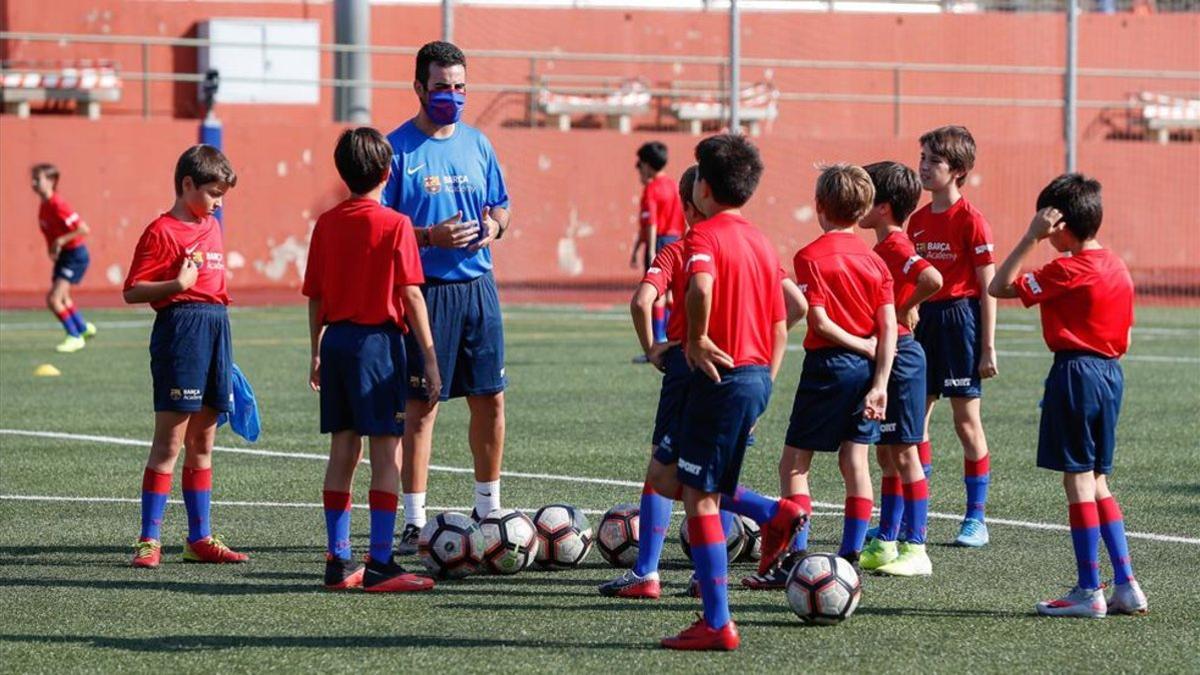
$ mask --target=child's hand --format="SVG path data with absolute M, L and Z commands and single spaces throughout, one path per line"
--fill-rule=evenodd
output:
M 185 291 L 191 288 L 197 281 L 199 272 L 199 268 L 195 261 L 190 256 L 186 255 L 183 258 L 177 280 L 179 282 L 181 291 Z
M 1028 235 L 1039 241 L 1063 229 L 1066 225 L 1062 213 L 1053 207 L 1046 207 L 1036 213 L 1029 226 Z
M 320 357 L 313 357 L 311 364 L 309 383 L 310 389 L 314 391 L 320 391 Z
M 734 362 L 732 357 L 724 352 L 706 335 L 702 335 L 690 342 L 686 351 L 686 356 L 689 366 L 693 369 L 699 369 L 714 382 L 721 382 L 719 368 L 730 369 L 734 367 Z
M 998 374 L 998 368 L 995 349 L 985 347 L 982 351 L 980 360 L 979 373 L 981 379 L 988 379 L 994 377 Z
M 48 248 L 48 255 L 52 261 L 56 261 L 60 254 L 62 249 L 62 244 L 55 240 Z
M 426 357 L 424 384 L 427 402 L 432 406 L 439 402 L 442 389 L 442 379 L 436 361 L 436 356 Z
M 661 372 L 665 372 L 665 364 L 663 360 L 664 355 L 670 348 L 678 345 L 679 341 L 668 341 L 670 342 L 655 343 L 646 354 L 648 362 Z
M 901 317 L 901 323 L 907 327 L 910 332 L 915 332 L 917 324 L 919 323 L 919 308 L 915 306 L 910 308 L 909 308 L 903 317 Z
M 868 420 L 877 420 L 882 421 L 886 418 L 887 398 L 886 388 L 872 388 L 868 392 L 864 400 L 864 418 Z
M 878 344 L 878 337 L 874 335 L 863 339 L 864 343 L 863 348 L 864 350 L 863 355 L 870 360 L 874 361 L 876 357 L 876 353 Z

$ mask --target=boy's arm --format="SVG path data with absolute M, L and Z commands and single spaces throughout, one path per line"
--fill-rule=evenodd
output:
M 653 304 L 658 296 L 658 291 L 652 284 L 645 282 L 640 282 L 631 300 L 630 309 L 636 336 L 644 352 L 648 357 L 654 345 L 653 338 L 652 315 Z M 660 368 L 659 364 L 655 363 L 655 366 Z
M 997 303 L 996 298 L 986 293 L 981 299 L 982 349 L 980 358 L 979 373 L 981 378 L 986 379 L 998 375 L 998 370 L 995 349 L 995 334 Z M 995 265 L 990 263 L 976 268 L 977 279 L 981 289 L 988 289 L 995 275 Z
M 320 343 L 324 330 L 324 326 L 321 320 L 321 298 L 309 298 L 308 307 L 311 359 L 310 378 L 309 382 L 311 390 L 320 391 Z
M 876 310 L 876 318 L 879 329 L 874 357 L 875 363 L 874 373 L 871 387 L 865 399 L 864 416 L 868 419 L 884 420 L 886 416 L 887 400 L 887 387 L 895 355 L 898 332 L 894 304 L 883 304 Z
M 1015 286 L 1023 260 L 1031 253 L 1040 240 L 1065 227 L 1061 213 L 1051 206 L 1036 213 L 1027 231 L 1012 251 L 999 267 L 987 288 L 988 294 L 994 298 L 1018 298 L 1018 292 Z
M 930 264 L 922 270 L 917 277 L 915 289 L 908 299 L 896 309 L 897 322 L 903 322 L 910 331 L 914 330 L 919 320 L 918 311 L 919 305 L 940 290 L 943 284 L 943 279 L 939 271 Z
M 787 312 L 786 329 L 789 330 L 806 317 L 809 309 L 807 301 L 797 284 L 790 279 L 785 277 L 782 282 L 785 304 Z
M 707 335 L 710 314 L 714 279 L 712 275 L 702 272 L 692 276 L 689 282 L 685 302 L 688 321 L 688 340 L 686 355 L 689 366 L 702 371 L 714 382 L 721 382 L 718 367 L 732 368 L 734 364 L 732 357 L 721 350 Z
M 824 306 L 813 306 L 809 313 L 809 328 L 826 339 L 844 348 L 859 354 L 869 359 L 875 359 L 877 355 L 877 340 L 875 336 L 864 338 L 856 336 L 846 331 L 829 317 Z
M 151 303 L 168 298 L 189 289 L 195 284 L 198 277 L 199 269 L 190 256 L 183 256 L 177 278 L 173 280 L 157 281 L 138 281 L 123 292 L 124 301 L 128 304 Z
M 432 405 L 439 400 L 442 388 L 442 382 L 430 327 L 424 296 L 419 285 L 404 285 L 401 294 L 405 309 L 408 323 L 415 339 L 423 355 L 425 372 L 427 401 Z
M 774 382 L 783 362 L 787 349 L 789 325 L 787 321 L 778 321 L 773 326 L 773 330 L 774 338 L 772 356 L 770 367 L 770 378 Z
M 71 230 L 55 239 L 50 252 L 52 258 L 57 259 L 57 256 L 66 244 L 76 238 L 90 234 L 90 229 L 85 222 L 80 219 L 77 223 L 75 229 Z
M 636 239 L 631 253 L 630 262 L 630 267 L 636 269 L 639 267 L 639 252 L 645 243 L 641 238 L 641 234 L 640 232 Z

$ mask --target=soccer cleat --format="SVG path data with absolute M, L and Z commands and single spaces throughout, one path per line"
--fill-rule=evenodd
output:
M 779 512 L 769 521 L 761 526 L 761 557 L 758 568 L 758 575 L 764 575 L 771 569 L 798 532 L 807 521 L 808 515 L 796 504 L 787 500 L 780 500 L 779 505 Z
M 411 592 L 431 590 L 435 585 L 434 579 L 428 577 L 409 573 L 401 566 L 393 561 L 386 563 L 379 563 L 368 558 L 362 583 L 363 591 L 372 592 Z
M 404 556 L 413 555 L 417 553 L 418 549 L 418 543 L 420 532 L 420 528 L 410 523 L 405 525 L 404 529 L 399 537 L 394 553 L 395 555 Z
M 706 650 L 729 651 L 737 649 L 740 644 L 740 638 L 736 626 L 732 620 L 719 629 L 714 629 L 708 626 L 702 617 L 675 637 L 662 638 L 660 645 L 664 648 L 678 650 Z
M 192 563 L 210 563 L 214 564 L 243 563 L 248 560 L 248 555 L 234 551 L 219 540 L 214 535 L 194 542 L 185 542 L 182 561 Z
M 131 563 L 132 566 L 138 568 L 156 568 L 160 565 L 161 559 L 161 545 L 159 541 L 151 539 L 141 539 L 133 545 L 135 553 Z
M 82 349 L 86 346 L 86 342 L 82 336 L 68 336 L 54 348 L 58 353 L 73 353 Z
M 1130 579 L 1127 583 L 1114 585 L 1112 594 L 1107 600 L 1108 614 L 1143 615 L 1148 614 L 1148 604 L 1147 599 L 1136 580 Z
M 961 524 L 959 533 L 956 538 L 954 543 L 958 546 L 974 548 L 979 548 L 984 546 L 989 543 L 989 536 L 986 524 L 982 521 L 970 518 L 965 518 Z
M 645 354 L 641 354 L 636 356 L 631 359 L 631 363 L 636 364 L 645 364 L 649 363 L 649 358 Z
M 876 526 L 867 530 L 865 537 L 865 541 L 869 542 L 873 540 L 878 539 L 881 531 L 881 526 Z
M 1105 618 L 1107 610 L 1107 606 L 1102 589 L 1085 589 L 1076 585 L 1069 593 L 1060 599 L 1040 602 L 1036 605 L 1036 612 L 1042 616 L 1088 618 Z
M 85 330 L 82 334 L 82 338 L 89 339 L 95 337 L 98 331 L 96 325 L 88 321 L 85 325 Z
M 658 599 L 662 593 L 658 572 L 652 572 L 642 576 L 638 575 L 630 568 L 617 578 L 598 586 L 598 591 L 602 596 L 613 597 L 643 599 Z
M 364 566 L 356 564 L 353 560 L 338 558 L 327 553 L 324 577 L 324 587 L 328 590 L 343 590 L 363 587 Z
M 787 580 L 795 564 L 808 555 L 806 550 L 789 551 L 769 570 L 764 573 L 755 574 L 742 579 L 742 586 L 752 590 L 779 590 L 785 588 Z
M 865 547 L 860 556 L 860 567 L 865 570 L 875 570 L 896 560 L 899 554 L 897 542 L 874 539 Z
M 928 576 L 932 574 L 932 566 L 924 544 L 902 543 L 898 549 L 898 557 L 889 563 L 875 569 L 876 573 L 885 575 L 909 577 L 914 576 Z

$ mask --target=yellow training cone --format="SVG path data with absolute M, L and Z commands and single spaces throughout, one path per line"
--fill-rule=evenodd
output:
M 61 372 L 54 366 L 50 364 L 41 364 L 34 371 L 34 376 L 45 377 L 61 376 Z

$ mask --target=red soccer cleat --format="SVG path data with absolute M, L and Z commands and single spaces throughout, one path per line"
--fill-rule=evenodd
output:
M 720 629 L 714 629 L 708 626 L 702 617 L 700 619 L 676 636 L 661 639 L 661 646 L 668 649 L 681 650 L 731 651 L 737 649 L 740 644 L 740 636 L 732 619 Z
M 146 568 L 150 569 L 159 567 L 161 560 L 161 545 L 159 541 L 151 539 L 141 539 L 134 544 L 135 554 L 132 560 L 131 565 L 136 568 Z
M 374 562 L 368 557 L 362 584 L 363 590 L 367 592 L 414 592 L 427 591 L 433 589 L 435 585 L 434 578 L 408 573 L 402 566 L 390 560 L 387 564 Z
M 352 561 L 337 558 L 326 552 L 326 565 L 324 577 L 324 588 L 328 590 L 344 590 L 362 587 L 365 567 Z
M 651 573 L 644 576 L 639 576 L 631 569 L 625 571 L 622 575 L 613 580 L 601 585 L 598 589 L 600 594 L 607 597 L 614 597 L 634 599 L 658 599 L 661 595 L 661 585 L 657 572 Z
M 185 542 L 183 557 L 184 562 L 219 564 L 234 563 L 242 563 L 248 561 L 248 555 L 233 551 L 214 536 L 210 536 L 195 542 Z
M 765 575 L 774 565 L 795 535 L 806 523 L 808 516 L 797 504 L 787 500 L 780 500 L 778 513 L 761 528 L 761 557 L 758 568 L 758 575 Z

